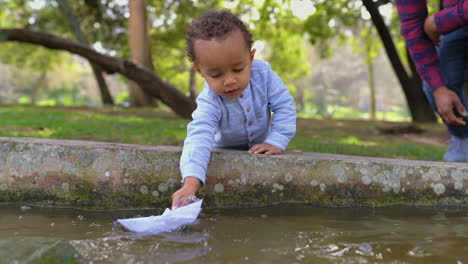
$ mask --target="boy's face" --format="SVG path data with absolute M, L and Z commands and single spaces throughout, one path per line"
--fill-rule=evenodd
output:
M 213 91 L 217 94 L 232 99 L 239 97 L 250 81 L 250 77 L 251 67 L 255 52 L 255 48 L 250 52 L 243 35 L 240 30 L 236 30 L 228 34 L 230 35 L 223 39 L 201 40 L 196 40 L 194 44 L 195 58 L 194 67 L 208 83 Z

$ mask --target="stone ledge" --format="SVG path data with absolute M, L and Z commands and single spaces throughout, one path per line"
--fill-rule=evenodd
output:
M 312 153 L 287 153 L 272 156 L 248 154 L 244 151 L 215 150 L 212 155 L 207 175 L 207 184 L 199 196 L 205 197 L 207 206 L 257 206 L 280 202 L 303 202 L 326 206 L 377 206 L 395 204 L 420 205 L 465 205 L 468 200 L 468 167 L 466 163 L 433 162 Z M 170 205 L 170 195 L 180 187 L 180 175 L 178 167 L 181 148 L 168 146 L 148 146 L 84 141 L 25 138 L 0 138 L 0 202 L 26 202 L 36 204 L 106 209 L 166 206 Z

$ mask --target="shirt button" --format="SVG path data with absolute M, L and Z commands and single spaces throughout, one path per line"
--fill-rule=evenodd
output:
M 245 110 L 248 112 L 250 112 L 250 107 Z
M 240 98 L 243 98 L 244 96 L 242 92 L 240 95 Z
M 250 121 L 248 123 L 249 126 L 253 125 L 253 123 L 254 122 Z
M 253 133 L 250 133 L 251 138 L 252 137 L 256 134 L 252 132 Z

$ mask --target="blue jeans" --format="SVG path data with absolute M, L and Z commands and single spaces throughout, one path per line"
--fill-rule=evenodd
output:
M 465 76 L 468 76 L 468 31 L 464 28 L 453 32 L 446 35 L 442 36 L 440 45 L 438 49 L 438 55 L 440 63 L 441 71 L 447 82 L 447 87 L 456 93 L 467 110 L 468 112 L 467 103 L 464 96 L 464 91 Z M 464 125 L 464 126 L 446 124 L 447 128 L 451 135 L 460 138 L 468 138 L 468 125 Z M 437 111 L 437 109 L 433 95 L 426 84 L 425 82 L 423 85 L 423 89 L 429 102 L 435 111 Z M 466 116 L 464 120 L 468 123 L 468 119 Z M 455 115 L 460 116 L 456 110 Z

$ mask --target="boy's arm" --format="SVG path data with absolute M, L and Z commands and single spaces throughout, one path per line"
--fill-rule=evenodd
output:
M 210 157 L 214 136 L 218 128 L 221 117 L 220 107 L 205 94 L 201 94 L 197 100 L 197 108 L 192 115 L 193 120 L 187 125 L 187 136 L 185 140 L 180 163 L 181 174 L 184 182 L 186 177 L 193 177 L 199 179 L 203 185 L 204 184 L 207 167 Z
M 279 76 L 272 70 L 270 65 L 268 65 L 267 95 L 270 108 L 274 114 L 270 133 L 264 143 L 270 144 L 284 151 L 296 132 L 296 112 L 293 99 L 288 89 L 284 84 Z
M 183 206 L 191 201 L 185 198 L 195 195 L 201 185 L 205 184 L 206 171 L 210 156 L 214 136 L 218 128 L 219 121 L 221 117 L 220 108 L 217 106 L 202 92 L 197 99 L 197 108 L 192 115 L 192 120 L 187 127 L 187 136 L 184 145 L 180 162 L 180 168 L 183 181 L 183 186 L 172 195 L 172 209 Z

